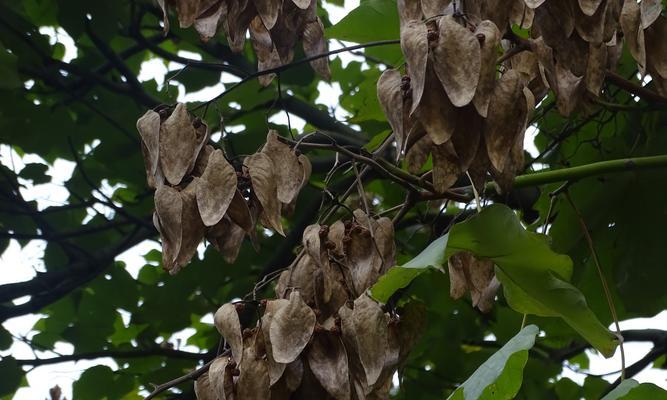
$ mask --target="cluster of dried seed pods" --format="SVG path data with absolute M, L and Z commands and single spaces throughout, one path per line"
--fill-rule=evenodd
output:
M 164 13 L 164 22 L 165 32 L 169 29 L 168 11 L 171 7 L 177 11 L 180 28 L 194 27 L 205 42 L 215 36 L 221 27 L 224 32 L 231 49 L 236 52 L 243 51 L 248 30 L 257 58 L 259 71 L 275 68 L 293 61 L 294 47 L 301 39 L 304 53 L 308 56 L 325 53 L 328 47 L 324 34 L 324 28 L 321 20 L 317 15 L 317 0 L 157 0 Z M 311 62 L 311 66 L 325 79 L 330 79 L 330 71 L 326 57 Z M 268 85 L 276 74 L 267 74 L 259 78 L 261 84 Z
M 523 167 L 523 139 L 527 123 L 536 103 L 542 100 L 550 88 L 556 96 L 558 110 L 565 116 L 577 109 L 586 109 L 593 98 L 599 96 L 608 69 L 614 69 L 620 56 L 623 35 L 641 71 L 646 70 L 654 79 L 658 91 L 664 91 L 667 65 L 666 25 L 660 1 L 652 0 L 565 0 L 469 0 L 462 2 L 447 0 L 398 0 L 402 47 L 407 64 L 405 76 L 397 70 L 386 70 L 378 82 L 378 97 L 396 138 L 399 154 L 404 155 L 410 172 L 418 173 L 431 154 L 433 163 L 432 178 L 435 189 L 444 192 L 466 171 L 477 188 L 481 189 L 488 170 L 503 191 L 508 189 L 517 171 Z M 531 31 L 529 39 L 519 39 L 508 29 L 513 23 Z M 502 62 L 501 73 L 497 72 L 498 55 L 501 48 L 514 53 Z M 521 51 L 511 50 L 510 45 L 521 46 Z M 502 39 L 512 37 L 514 42 Z
M 276 287 L 277 300 L 262 301 L 263 314 L 254 328 L 242 330 L 237 308 L 242 305 L 225 304 L 215 313 L 215 325 L 230 347 L 231 356 L 218 357 L 195 385 L 198 399 L 222 400 L 289 399 L 333 399 L 338 400 L 387 399 L 392 376 L 418 338 L 424 321 L 424 308 L 417 303 L 409 303 L 402 309 L 387 311 L 364 293 L 393 263 L 395 250 L 393 227 L 390 220 L 369 218 L 363 211 L 355 210 L 353 221 L 335 223 L 330 226 L 312 225 L 305 230 L 303 237 L 303 251 L 297 259 L 280 277 Z
M 485 313 L 491 311 L 494 303 L 496 294 L 500 286 L 500 283 L 495 276 L 494 269 L 494 264 L 489 260 L 479 260 L 472 254 L 468 252 L 461 252 L 451 256 L 448 261 L 448 267 L 450 282 L 450 294 L 453 299 L 461 299 L 469 290 L 473 307 L 477 307 L 480 311 Z
M 137 121 L 137 127 L 140 132 L 148 184 L 150 188 L 155 188 L 155 203 L 154 224 L 161 237 L 164 268 L 174 275 L 191 260 L 204 237 L 222 252 L 227 262 L 233 263 L 237 256 L 242 242 L 247 234 L 255 241 L 255 225 L 258 220 L 265 226 L 283 234 L 280 218 L 282 212 L 288 211 L 293 207 L 300 190 L 310 177 L 311 167 L 307 157 L 294 153 L 289 147 L 278 140 L 275 130 L 267 134 L 267 142 L 261 151 L 246 158 L 243 167 L 238 171 L 228 161 L 222 151 L 208 144 L 209 134 L 207 124 L 189 114 L 184 104 L 178 104 L 175 108 L 165 107 L 147 112 Z

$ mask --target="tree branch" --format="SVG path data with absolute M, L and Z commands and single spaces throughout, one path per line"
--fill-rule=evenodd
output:
M 121 359 L 126 358 L 137 358 L 153 356 L 163 356 L 171 358 L 198 360 L 210 360 L 212 356 L 208 353 L 196 353 L 158 347 L 151 349 L 115 350 L 105 350 L 93 352 L 66 355 L 50 358 L 20 359 L 16 360 L 17 364 L 23 366 L 33 366 L 35 367 L 72 361 L 89 360 L 105 357 L 109 357 Z

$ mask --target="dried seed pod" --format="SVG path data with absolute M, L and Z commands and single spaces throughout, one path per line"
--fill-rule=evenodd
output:
M 346 351 L 339 336 L 335 334 L 326 332 L 315 333 L 307 351 L 308 365 L 313 374 L 325 390 L 336 400 L 346 400 L 350 399 L 350 388 L 348 362 Z
M 644 31 L 641 27 L 641 12 L 639 4 L 633 0 L 625 0 L 620 17 L 620 23 L 628 49 L 638 65 L 640 72 L 644 73 L 646 66 L 646 53 Z
M 225 339 L 231 348 L 232 356 L 237 364 L 241 362 L 244 354 L 243 351 L 243 341 L 239 317 L 235 306 L 231 303 L 226 303 L 217 310 L 214 316 L 214 322 L 218 331 Z
M 456 109 L 450 100 L 442 86 L 438 84 L 439 80 L 434 67 L 434 60 L 431 60 L 427 68 L 427 75 L 426 79 L 429 90 L 425 91 L 416 112 L 418 118 L 421 125 L 430 137 L 432 143 L 437 145 L 445 143 L 450 139 L 456 128 Z
M 270 382 L 267 361 L 264 356 L 264 350 L 261 332 L 255 331 L 244 341 L 243 359 L 239 364 L 240 373 L 236 385 L 236 394 L 235 399 L 242 400 L 264 400 L 270 398 Z
M 474 106 L 481 116 L 486 117 L 488 107 L 496 76 L 496 70 L 497 48 L 500 41 L 500 32 L 495 24 L 491 21 L 485 20 L 478 25 L 475 31 L 475 35 L 481 35 L 483 38 L 480 51 L 481 56 L 480 61 L 480 73 L 479 80 L 473 100 Z
M 275 300 L 266 301 L 266 307 L 263 315 L 261 319 L 261 328 L 265 345 L 268 365 L 268 372 L 270 380 L 270 386 L 275 385 L 282 377 L 287 365 L 288 364 L 276 362 L 273 356 L 272 344 L 270 338 L 270 328 L 273 317 L 277 311 L 289 304 L 289 301 L 285 299 L 279 299 Z
M 295 290 L 290 293 L 289 303 L 280 309 L 275 313 L 271 323 L 270 332 L 270 339 L 272 346 L 273 356 L 276 361 L 282 363 L 289 363 L 295 360 L 301 353 L 307 344 L 311 337 L 315 326 L 316 318 L 314 311 L 301 299 L 299 291 Z
M 210 365 L 208 373 L 210 384 L 216 396 L 213 398 L 219 400 L 226 399 L 230 399 L 230 395 L 233 391 L 233 384 L 230 389 L 229 383 L 233 383 L 230 375 L 231 375 L 230 361 L 229 357 L 222 356 L 215 359 L 211 365 Z
M 481 55 L 480 44 L 474 33 L 456 22 L 452 16 L 444 16 L 438 20 L 440 40 L 433 50 L 434 64 L 435 71 L 453 105 L 457 107 L 461 107 L 469 103 L 473 99 L 479 79 L 481 64 Z
M 318 16 L 314 21 L 306 23 L 303 30 L 303 49 L 306 56 L 309 57 L 328 52 L 328 45 L 324 35 L 324 27 L 322 22 Z M 311 61 L 310 62 L 311 67 L 327 81 L 331 79 L 331 72 L 329 66 L 327 57 L 322 57 Z
M 226 217 L 217 224 L 209 229 L 206 235 L 206 237 L 217 250 L 222 253 L 223 257 L 228 264 L 233 264 L 238 256 L 241 247 L 246 234 L 245 230 Z
M 277 50 L 274 45 L 269 31 L 260 17 L 261 15 L 256 17 L 250 22 L 249 29 L 251 42 L 257 58 L 258 64 L 258 71 L 265 71 L 280 66 L 282 63 Z M 262 86 L 268 86 L 276 75 L 275 73 L 260 75 L 258 79 Z
M 253 0 L 254 4 L 262 23 L 268 30 L 272 29 L 276 22 L 279 16 L 282 6 L 282 0 Z
M 159 225 L 159 229 L 161 236 L 162 247 L 163 267 L 169 270 L 176 259 L 180 251 L 182 242 L 182 217 L 183 203 L 180 195 L 177 190 L 165 185 L 160 185 L 157 190 L 154 197 L 157 218 Z
M 377 94 L 379 102 L 393 131 L 396 142 L 398 146 L 399 155 L 402 152 L 406 138 L 405 126 L 403 111 L 403 97 L 401 89 L 401 76 L 399 70 L 387 69 L 381 75 L 377 83 Z
M 195 381 L 194 386 L 195 395 L 198 400 L 218 400 L 216 394 L 210 382 L 209 377 L 209 373 L 207 372 L 203 374 Z
M 194 162 L 196 158 L 197 139 L 196 134 L 189 115 L 184 104 L 179 103 L 169 117 L 160 125 L 159 142 L 159 163 L 167 181 L 172 185 L 179 185 L 184 176 L 189 172 L 190 165 L 194 166 Z
M 401 25 L 400 34 L 400 45 L 408 66 L 407 71 L 410 78 L 412 101 L 410 112 L 412 115 L 420 102 L 424 91 L 426 79 L 426 72 L 428 56 L 428 49 L 427 26 L 420 20 L 413 20 Z
M 158 171 L 159 167 L 159 146 L 160 116 L 156 111 L 149 110 L 138 120 L 136 125 L 141 137 L 142 143 L 142 150 L 146 169 L 147 181 L 149 188 L 155 188 L 162 184 L 161 171 Z
M 265 154 L 276 168 L 274 173 L 277 189 L 277 197 L 280 202 L 284 204 L 289 204 L 295 200 L 303 184 L 303 179 L 306 174 L 305 168 L 300 159 L 290 147 L 279 140 L 277 131 L 273 130 L 269 130 L 266 140 L 266 143 L 262 149 L 261 153 Z M 310 175 L 308 170 L 308 176 Z
M 280 213 L 281 207 L 278 199 L 277 190 L 277 178 L 275 174 L 277 170 L 270 157 L 266 154 L 262 152 L 251 155 L 244 160 L 244 165 L 248 170 L 251 179 L 253 191 L 262 207 L 261 215 L 264 217 L 268 228 L 272 228 L 282 235 L 284 235 L 280 218 Z
M 226 213 L 229 206 L 237 190 L 237 181 L 236 172 L 233 167 L 229 164 L 221 150 L 216 150 L 210 155 L 207 166 L 202 175 L 197 181 L 196 188 L 196 196 L 198 208 L 202 220 L 206 226 L 212 226 L 218 223 Z

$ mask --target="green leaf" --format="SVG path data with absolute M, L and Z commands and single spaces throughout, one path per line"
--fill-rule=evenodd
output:
M 10 356 L 5 356 L 0 361 L 0 396 L 13 393 L 19 387 L 23 375 L 23 371 L 14 358 Z
M 500 399 L 513 399 L 520 389 L 523 378 L 523 370 L 528 357 L 528 350 L 533 347 L 537 335 L 539 331 L 536 325 L 529 325 L 524 328 L 477 369 L 448 399 L 457 400 Z
M 359 6 L 353 10 L 339 22 L 325 31 L 327 37 L 360 43 L 374 41 L 395 39 L 399 39 L 399 20 L 396 2 L 392 0 L 362 0 Z
M 493 204 L 465 221 L 454 225 L 449 233 L 449 240 L 444 236 L 433 243 L 421 254 L 404 266 L 392 268 L 370 291 L 378 301 L 385 301 L 398 289 L 406 286 L 429 266 L 441 267 L 445 260 L 457 252 L 468 251 L 480 258 L 492 260 L 496 265 L 496 275 L 503 284 L 505 294 L 510 306 L 518 312 L 543 316 L 558 316 L 562 318 L 597 349 L 606 356 L 612 356 L 617 343 L 614 335 L 602 325 L 593 312 L 589 309 L 581 292 L 568 282 L 572 273 L 572 262 L 567 256 L 554 253 L 549 246 L 546 236 L 527 231 L 511 209 L 501 204 Z M 438 256 L 438 251 L 445 253 Z
M 626 379 L 613 390 L 601 399 L 604 400 L 641 400 L 645 399 L 658 400 L 663 400 L 667 399 L 667 391 L 651 383 L 645 383 L 639 384 L 635 379 Z
M 0 42 L 0 76 L 3 76 L 0 80 L 0 89 L 15 89 L 22 86 L 22 82 L 17 71 L 17 57 L 13 54 L 7 51 L 7 50 Z
M 445 251 L 449 235 L 447 234 L 434 241 L 425 249 L 421 253 L 404 265 L 391 268 L 385 275 L 381 276 L 377 283 L 371 287 L 371 293 L 374 298 L 381 302 L 386 303 L 393 294 L 398 290 L 405 287 L 409 284 L 418 276 L 426 271 L 428 267 L 442 268 L 445 261 Z
M 48 166 L 43 164 L 37 163 L 27 163 L 18 176 L 24 179 L 31 180 L 35 184 L 39 184 L 46 183 L 51 181 L 51 177 L 46 174 Z

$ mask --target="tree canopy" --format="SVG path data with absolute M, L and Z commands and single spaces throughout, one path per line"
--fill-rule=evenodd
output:
M 67 361 L 112 358 L 119 368 L 98 365 L 85 370 L 73 386 L 73 399 L 444 399 L 667 399 L 667 390 L 631 379 L 646 367 L 666 368 L 667 328 L 620 330 L 618 321 L 655 315 L 667 308 L 667 270 L 663 253 L 667 212 L 663 185 L 667 172 L 667 2 L 655 0 L 365 0 L 334 24 L 328 13 L 344 0 L 163 0 L 83 1 L 27 0 L 0 4 L 0 147 L 27 162 L 21 169 L 8 159 L 0 164 L 0 254 L 12 243 L 45 245 L 33 278 L 0 285 L 0 322 L 32 314 L 40 315 L 29 337 L 17 337 L 0 325 L 0 399 L 11 399 L 31 369 Z M 635 362 L 619 365 L 621 377 L 612 383 L 589 373 L 581 383 L 561 377 L 565 368 L 587 373 L 590 350 L 609 357 L 632 341 L 653 343 L 652 350 Z M 26 195 L 37 187 L 57 183 L 50 170 L 59 159 L 71 162 L 75 168 L 62 184 L 69 195 L 63 204 L 46 205 Z M 43 353 L 62 343 L 72 345 L 73 353 L 20 359 L 6 351 L 18 340 Z M 126 265 L 118 256 L 148 240 L 162 246 L 143 255 L 143 265 Z M 147 80 L 141 75 L 150 64 L 163 66 L 164 74 Z M 188 351 L 172 338 L 189 327 Z M 1 274 L 11 275 L 13 265 L 3 257 Z

